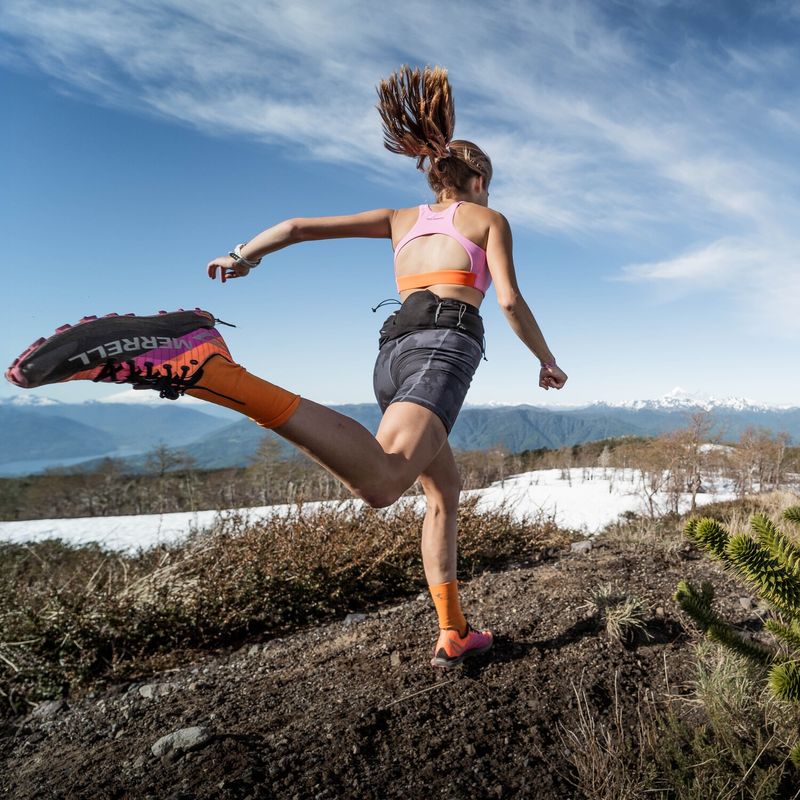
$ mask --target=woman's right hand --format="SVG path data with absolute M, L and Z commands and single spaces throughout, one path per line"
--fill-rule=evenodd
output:
M 237 262 L 230 256 L 221 256 L 209 262 L 207 269 L 208 275 L 212 280 L 216 279 L 218 273 L 222 283 L 224 283 L 229 279 L 248 276 L 251 268 L 241 262 Z
M 557 365 L 543 365 L 540 370 L 539 381 L 539 386 L 547 390 L 551 388 L 561 389 L 567 381 L 568 377 Z

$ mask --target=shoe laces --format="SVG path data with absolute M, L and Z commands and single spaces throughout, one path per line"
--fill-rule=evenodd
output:
M 171 363 L 162 364 L 158 369 L 151 361 L 144 362 L 143 369 L 132 360 L 122 362 L 108 359 L 99 373 L 92 378 L 93 382 L 106 381 L 110 379 L 116 383 L 128 383 L 133 384 L 134 389 L 150 389 L 158 391 L 161 398 L 176 400 L 201 379 L 203 370 L 193 358 L 188 364 L 183 364 L 176 373 Z M 199 367 L 192 371 L 192 366 Z

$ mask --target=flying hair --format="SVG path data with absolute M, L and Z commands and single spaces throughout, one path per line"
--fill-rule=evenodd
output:
M 378 109 L 382 122 L 385 147 L 392 152 L 416 158 L 417 168 L 427 174 L 429 184 L 439 198 L 462 190 L 474 175 L 482 175 L 488 184 L 492 176 L 491 161 L 478 146 L 465 140 L 452 140 L 455 123 L 454 103 L 446 69 L 439 67 L 411 68 L 405 65 L 381 82 L 377 88 L 379 98 Z

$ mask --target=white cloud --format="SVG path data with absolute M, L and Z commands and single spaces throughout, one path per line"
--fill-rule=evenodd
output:
M 721 288 L 763 267 L 769 255 L 768 249 L 755 247 L 747 240 L 731 238 L 720 240 L 665 261 L 629 265 L 623 268 L 623 280 L 631 281 L 676 282 L 685 291 L 693 291 L 699 288 Z

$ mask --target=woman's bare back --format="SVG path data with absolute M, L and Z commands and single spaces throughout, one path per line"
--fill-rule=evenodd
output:
M 396 266 L 396 276 L 407 276 L 442 270 L 470 270 L 470 259 L 464 247 L 452 237 L 439 233 L 421 236 L 407 243 L 397 255 Z M 453 223 L 458 231 L 481 248 L 486 250 L 489 229 L 494 212 L 486 207 L 464 201 L 454 214 Z M 432 284 L 429 289 L 437 295 L 458 300 L 479 307 L 484 298 L 483 294 L 475 288 L 452 284 Z M 396 210 L 392 220 L 392 244 L 394 249 L 417 221 L 419 210 L 418 206 Z M 440 203 L 431 204 L 429 208 L 434 211 L 445 211 L 454 201 L 447 201 Z M 417 289 L 401 292 L 402 301 Z

